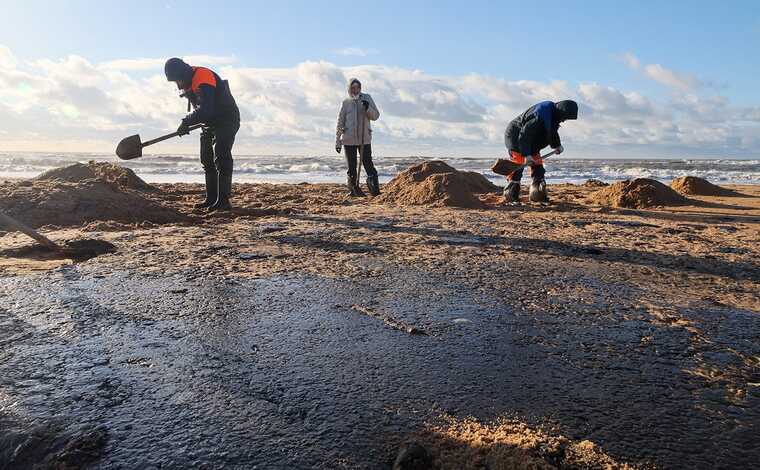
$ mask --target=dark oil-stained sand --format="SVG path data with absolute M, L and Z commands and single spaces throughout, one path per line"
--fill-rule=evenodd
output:
M 0 297 L 0 420 L 0 457 L 7 457 L 10 444 L 23 450 L 24 465 L 37 445 L 39 462 L 95 462 L 99 466 L 192 468 L 389 468 L 403 442 L 416 441 L 426 448 L 440 468 L 749 468 L 760 459 L 755 440 L 760 419 L 760 247 L 760 188 L 745 185 L 729 196 L 690 196 L 680 205 L 637 210 L 593 203 L 598 186 L 550 185 L 551 207 L 504 207 L 499 192 L 477 194 L 483 209 L 395 205 L 378 200 L 348 198 L 342 185 L 235 185 L 236 212 L 228 216 L 195 215 L 190 207 L 201 197 L 200 185 L 174 184 L 140 192 L 142 199 L 182 215 L 181 222 L 108 219 L 42 226 L 42 231 L 53 240 L 96 239 L 112 242 L 118 251 L 83 261 L 6 255 L 31 244 L 20 233 L 0 236 Z

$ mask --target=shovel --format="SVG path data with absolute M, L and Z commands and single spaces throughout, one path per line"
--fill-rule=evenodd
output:
M 507 176 L 514 172 L 526 167 L 532 164 L 532 160 L 529 156 L 524 164 L 520 164 L 507 159 L 498 159 L 494 165 L 491 168 L 492 171 L 497 174 Z M 554 150 L 542 156 L 541 155 L 541 159 L 545 159 L 553 155 L 557 154 L 557 150 Z
M 54 251 L 63 253 L 64 252 L 63 248 L 51 240 L 27 226 L 5 214 L 0 211 L 0 224 L 1 224 L 11 229 L 25 234 L 32 238 L 44 246 Z
M 177 131 L 169 134 L 147 141 L 143 143 L 139 135 L 133 135 L 123 139 L 118 145 L 116 149 L 116 155 L 123 160 L 129 160 L 138 158 L 142 156 L 142 149 L 147 146 L 155 144 L 180 135 Z M 191 131 L 200 128 L 204 124 L 198 124 L 189 126 L 188 130 Z

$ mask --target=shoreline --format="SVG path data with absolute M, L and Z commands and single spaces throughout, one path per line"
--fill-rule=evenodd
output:
M 342 172 L 339 176 L 326 176 L 322 175 L 315 177 L 306 173 L 299 173 L 273 177 L 257 176 L 245 174 L 234 174 L 233 179 L 233 184 L 243 183 L 248 184 L 286 184 L 339 185 L 344 183 L 345 176 Z M 194 174 L 148 174 L 137 172 L 138 176 L 149 184 L 199 184 L 204 183 L 202 173 Z M 42 172 L 16 173 L 0 173 L 0 183 L 27 180 L 39 176 Z M 547 179 L 547 187 L 569 185 L 582 186 L 587 180 L 596 178 L 580 178 L 569 180 L 554 181 L 549 173 Z M 720 186 L 731 188 L 751 187 L 760 185 L 760 182 L 745 183 L 741 182 L 719 182 Z M 504 176 L 489 174 L 482 174 L 492 182 L 500 186 L 504 186 Z M 380 176 L 380 183 L 385 184 L 393 178 L 388 175 Z M 626 180 L 626 179 L 606 179 L 602 181 L 609 184 Z M 667 184 L 673 181 L 673 179 L 652 178 Z M 526 175 L 522 183 L 524 185 L 530 185 L 530 178 Z M 627 179 L 636 179 L 632 177 Z
M 760 184 L 760 159 L 734 160 L 704 159 L 594 159 L 569 158 L 563 157 L 547 160 L 547 182 L 551 184 L 573 183 L 578 184 L 592 178 L 610 182 L 641 177 L 657 179 L 666 183 L 677 177 L 692 176 L 704 178 L 716 184 Z M 137 160 L 120 161 L 111 155 L 32 155 L 13 157 L 0 155 L 0 177 L 33 177 L 44 171 L 78 162 L 84 163 L 90 160 L 106 163 L 118 163 L 133 170 L 150 183 L 202 182 L 203 175 L 197 156 L 183 155 L 146 156 Z M 253 157 L 239 156 L 235 159 L 234 181 L 240 182 L 315 183 L 343 183 L 345 178 L 345 161 L 341 155 L 323 155 L 319 156 L 257 156 Z M 499 153 L 492 158 L 446 157 L 440 159 L 461 170 L 479 172 L 497 184 L 503 184 L 503 179 L 489 170 Z M 377 156 L 375 164 L 379 172 L 381 182 L 385 183 L 398 173 L 408 167 L 425 161 L 424 157 L 416 156 L 392 158 Z M 529 183 L 527 173 L 524 183 Z

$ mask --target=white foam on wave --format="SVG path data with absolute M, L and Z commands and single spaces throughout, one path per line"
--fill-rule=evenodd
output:
M 704 178 L 717 183 L 760 184 L 760 160 L 698 159 L 652 160 L 630 159 L 573 159 L 556 158 L 546 161 L 547 179 L 553 183 L 571 182 L 576 183 L 591 179 L 611 181 L 644 177 L 657 179 L 666 182 L 678 177 L 689 175 Z M 200 182 L 203 172 L 198 155 L 147 155 L 137 160 L 121 161 L 112 155 L 96 154 L 0 153 L 0 177 L 27 178 L 52 168 L 90 160 L 116 162 L 133 169 L 138 175 L 151 182 L 185 181 Z M 346 173 L 344 157 L 340 155 L 318 156 L 264 155 L 260 156 L 235 156 L 235 181 L 309 182 L 343 182 Z M 494 158 L 451 157 L 442 159 L 457 169 L 479 172 L 498 184 L 503 184 L 504 178 L 489 172 Z M 382 181 L 387 181 L 401 171 L 430 157 L 385 158 L 376 155 L 375 163 Z

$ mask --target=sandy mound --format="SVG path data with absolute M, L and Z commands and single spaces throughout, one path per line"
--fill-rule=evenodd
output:
M 147 198 L 141 192 L 123 188 L 116 183 L 111 183 L 96 179 L 86 179 L 78 183 L 70 183 L 57 180 L 50 181 L 32 180 L 0 185 L 0 210 L 34 228 L 45 225 L 68 226 L 76 226 L 95 221 L 113 221 L 132 224 L 145 222 L 168 223 L 184 221 L 188 218 L 176 210 L 162 205 Z
M 412 167 L 400 173 L 384 186 L 384 193 L 378 200 L 401 205 L 421 205 L 444 206 L 467 208 L 483 208 L 484 204 L 478 199 L 477 194 L 498 191 L 498 188 L 479 173 L 459 171 L 441 161 L 428 161 Z
M 51 181 L 56 180 L 73 183 L 78 183 L 86 180 L 90 180 L 94 179 L 115 184 L 124 188 L 139 190 L 153 190 L 154 188 L 141 179 L 130 169 L 115 164 L 102 162 L 102 163 L 91 161 L 86 164 L 78 163 L 64 167 L 53 169 L 43 173 L 33 179 L 39 181 Z
M 683 195 L 717 196 L 732 196 L 737 194 L 734 191 L 715 185 L 704 179 L 691 176 L 685 176 L 673 180 L 670 186 L 675 191 Z
M 669 187 L 655 180 L 642 178 L 614 183 L 592 194 L 590 198 L 593 203 L 606 206 L 633 208 L 646 208 L 650 207 L 678 205 L 686 203 L 686 199 Z

